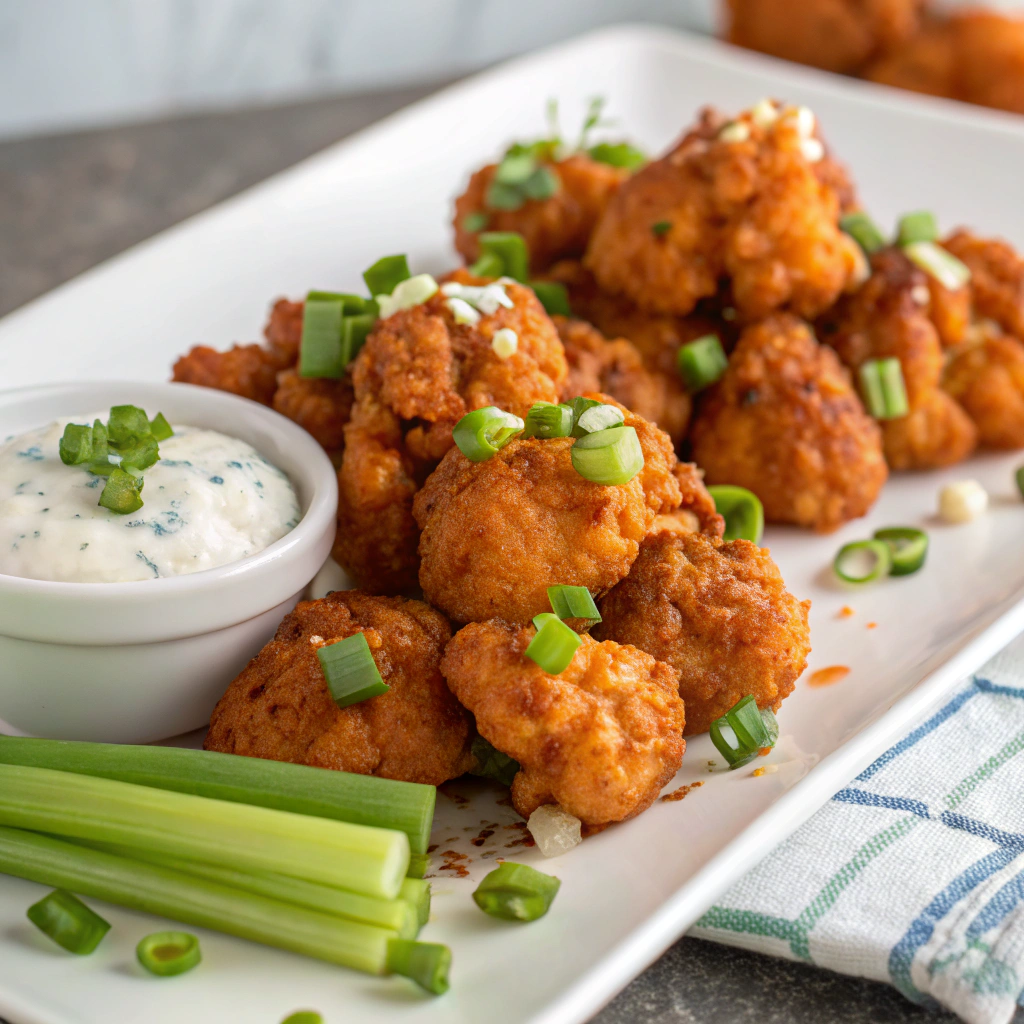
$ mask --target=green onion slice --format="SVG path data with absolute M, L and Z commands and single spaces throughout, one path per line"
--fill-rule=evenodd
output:
M 726 525 L 723 539 L 727 541 L 738 539 L 744 539 L 760 545 L 764 529 L 764 513 L 762 503 L 754 493 L 744 488 L 733 485 L 712 485 L 707 488 L 715 503 L 716 512 L 724 517 Z
M 579 427 L 579 420 L 583 413 L 590 409 L 595 408 L 603 404 L 598 400 L 581 397 L 573 398 L 570 404 L 573 414 L 571 436 L 576 437 L 582 437 L 587 432 Z
M 885 540 L 872 539 L 848 543 L 841 547 L 834 560 L 833 567 L 838 578 L 847 583 L 859 585 L 875 581 L 889 575 L 892 569 L 892 549 Z
M 900 361 L 897 357 L 883 359 L 871 359 L 862 363 L 858 371 L 862 395 L 869 414 L 880 420 L 897 418 L 907 414 L 909 407 Z
M 107 482 L 102 491 L 98 504 L 113 512 L 123 515 L 135 512 L 143 506 L 141 495 L 143 480 L 118 467 L 112 467 Z
M 778 740 L 778 725 L 774 714 L 770 708 L 760 710 L 753 695 L 747 695 L 722 716 L 714 721 L 710 728 L 710 736 L 715 746 L 732 769 L 743 766 L 755 758 L 761 749 L 773 747 Z
M 858 244 L 865 254 L 869 256 L 885 247 L 886 241 L 880 230 L 870 217 L 865 213 L 859 211 L 843 216 L 839 222 L 839 226 L 842 231 L 852 237 Z
M 549 675 L 558 675 L 569 666 L 577 649 L 582 641 L 580 636 L 553 613 L 542 613 L 533 619 L 536 633 L 523 653 Z
M 340 709 L 388 692 L 389 688 L 383 681 L 377 668 L 364 633 L 359 632 L 341 640 L 318 648 L 317 655 L 333 699 Z
M 493 179 L 485 193 L 485 204 L 489 209 L 498 210 L 514 211 L 520 209 L 527 200 L 518 186 L 504 184 Z
M 387 962 L 387 972 L 408 977 L 427 992 L 438 995 L 443 994 L 449 990 L 449 975 L 452 957 L 449 947 L 441 944 L 427 943 L 401 939 L 392 939 L 388 941 Z
M 169 423 L 162 413 L 158 412 L 154 418 L 150 421 L 150 428 L 153 438 L 158 442 L 169 439 L 173 434 L 173 430 Z
M 93 428 L 89 426 L 69 423 L 65 427 L 64 431 L 59 443 L 59 456 L 64 465 L 80 465 L 90 462 L 93 457 Z
M 343 302 L 333 299 L 312 299 L 308 297 L 304 305 L 299 360 L 299 372 L 302 377 L 313 378 L 341 378 L 344 368 L 341 345 L 341 336 L 343 313 Z
M 1024 498 L 1024 466 L 1022 466 L 1015 471 L 1015 481 L 1019 491 Z
M 568 405 L 543 402 L 533 404 L 527 415 L 524 426 L 523 437 L 549 438 L 570 436 L 572 431 L 573 417 L 572 407 Z
M 588 587 L 569 585 L 557 585 L 547 588 L 547 594 L 554 614 L 563 620 L 571 618 L 585 620 L 587 627 L 600 623 L 602 619 Z
M 919 570 L 924 564 L 927 554 L 929 543 L 928 535 L 920 529 L 908 527 L 892 527 L 876 530 L 873 538 L 889 545 L 892 563 L 890 574 L 894 576 L 909 575 Z
M 656 237 L 660 238 L 667 234 L 671 230 L 672 224 L 670 221 L 663 220 L 654 223 L 651 227 L 652 234 Z
M 489 216 L 484 212 L 480 211 L 476 211 L 466 215 L 463 219 L 461 225 L 464 230 L 470 233 L 476 233 L 487 227 L 489 220 Z
M 728 358 L 717 335 L 707 335 L 681 346 L 677 354 L 677 363 L 679 371 L 689 391 L 695 393 L 711 385 L 721 378 L 728 366 Z
M 143 409 L 132 405 L 121 405 L 111 407 L 107 427 L 109 444 L 118 449 L 134 446 L 152 435 L 149 419 Z
M 629 482 L 644 467 L 644 456 L 635 429 L 630 426 L 618 426 L 588 434 L 578 439 L 570 450 L 572 464 L 578 473 L 586 479 L 601 485 L 620 485 Z
M 524 922 L 536 920 L 547 913 L 560 887 L 560 880 L 525 864 L 506 861 L 488 874 L 473 893 L 474 902 L 487 914 L 500 919 Z
M 514 760 L 495 748 L 481 736 L 476 736 L 472 742 L 471 753 L 477 760 L 477 767 L 469 773 L 479 777 L 489 778 L 506 787 L 511 787 L 513 779 L 520 769 L 520 765 Z
M 971 280 L 970 269 L 954 255 L 933 242 L 922 241 L 909 244 L 904 247 L 904 252 L 913 263 L 931 276 L 947 289 L 955 291 L 964 286 Z
M 470 461 L 479 462 L 490 458 L 513 439 L 515 435 L 523 431 L 525 425 L 523 420 L 494 406 L 488 406 L 471 412 L 462 417 L 453 430 L 453 439 L 460 450 Z
M 363 273 L 363 278 L 372 297 L 383 294 L 390 295 L 398 284 L 411 277 L 407 256 L 403 254 L 382 257 Z
M 618 407 L 599 403 L 582 410 L 576 420 L 574 430 L 575 436 L 581 436 L 621 425 L 624 421 L 624 414 Z
M 343 365 L 347 365 L 360 351 L 366 339 L 373 330 L 377 319 L 375 314 L 369 313 L 344 315 L 342 320 L 340 350 Z
M 571 316 L 572 312 L 567 291 L 564 285 L 556 282 L 538 281 L 532 281 L 527 284 L 533 291 L 544 307 L 545 311 L 552 316 L 556 315 Z
M 591 159 L 601 163 L 631 171 L 637 170 L 648 162 L 646 154 L 638 148 L 626 142 L 614 143 L 603 142 L 590 147 L 587 152 Z
M 160 976 L 176 976 L 191 970 L 199 964 L 202 958 L 198 938 L 190 933 L 179 931 L 163 931 L 146 936 L 139 943 L 136 949 L 136 954 L 140 964 L 152 974 Z
M 479 243 L 482 256 L 490 254 L 501 260 L 502 268 L 499 274 L 482 274 L 479 276 L 508 276 L 519 282 L 525 282 L 528 276 L 529 264 L 529 251 L 522 235 L 514 232 L 484 232 L 479 235 Z
M 504 264 L 502 258 L 495 253 L 483 253 L 469 268 L 472 274 L 479 277 L 492 278 L 502 277 L 504 270 Z
M 87 955 L 92 953 L 112 926 L 87 906 L 73 894 L 63 889 L 56 889 L 28 909 L 27 917 L 36 927 L 68 952 L 78 955 Z
M 506 185 L 520 185 L 530 178 L 537 167 L 537 163 L 534 157 L 528 152 L 509 151 L 503 158 L 495 171 L 494 180 Z
M 560 190 L 561 182 L 559 176 L 553 168 L 546 166 L 539 166 L 520 186 L 523 195 L 529 200 L 545 200 L 556 194 Z
M 291 1014 L 282 1021 L 281 1024 L 324 1024 L 324 1019 L 320 1013 L 315 1011 L 298 1011 Z
M 136 444 L 121 451 L 120 467 L 136 475 L 155 464 L 159 459 L 159 450 L 155 438 L 151 437 L 140 441 Z
M 935 216 L 929 211 L 914 211 L 903 216 L 898 220 L 897 231 L 897 244 L 901 246 L 922 242 L 935 242 L 938 237 L 938 228 Z

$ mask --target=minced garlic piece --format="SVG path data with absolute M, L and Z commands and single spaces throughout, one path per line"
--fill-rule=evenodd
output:
M 495 332 L 491 342 L 491 346 L 496 355 L 502 359 L 507 359 L 516 353 L 518 346 L 518 337 L 515 331 L 509 328 L 502 328 Z
M 986 511 L 988 504 L 988 495 L 984 488 L 975 480 L 964 480 L 942 487 L 939 496 L 939 516 L 947 522 L 956 524 L 970 522 Z

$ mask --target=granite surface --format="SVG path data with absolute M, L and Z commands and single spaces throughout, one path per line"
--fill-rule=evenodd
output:
M 413 90 L 203 116 L 0 144 L 0 315 L 11 310 L 109 256 L 283 168 L 419 97 L 427 90 Z M 682 939 L 593 1019 L 595 1024 L 861 1024 L 915 1022 L 954 1022 L 956 1017 L 915 1007 L 887 986 L 691 939 Z M 1024 1014 L 1018 1013 L 1015 1024 L 1024 1024 Z

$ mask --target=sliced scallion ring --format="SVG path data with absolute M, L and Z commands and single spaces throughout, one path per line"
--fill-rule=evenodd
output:
M 728 366 L 728 359 L 717 336 L 709 334 L 681 346 L 677 354 L 677 363 L 679 371 L 689 391 L 695 393 L 711 385 L 721 378 Z
M 558 675 L 569 666 L 577 649 L 582 641 L 580 636 L 553 613 L 542 613 L 534 617 L 533 622 L 537 632 L 523 653 L 549 675 Z
M 573 417 L 572 406 L 543 402 L 538 402 L 532 406 L 526 417 L 523 434 L 523 438 L 550 438 L 571 436 Z
M 363 277 L 371 296 L 383 295 L 391 295 L 397 285 L 411 276 L 406 254 L 384 256 L 364 271 Z
M 98 504 L 117 514 L 123 515 L 135 512 L 143 506 L 141 495 L 143 480 L 129 472 L 118 467 L 113 467 L 100 496 Z
M 136 949 L 137 958 L 142 966 L 152 974 L 165 977 L 183 974 L 197 966 L 202 960 L 198 937 L 189 933 L 178 931 L 165 931 L 148 935 L 140 941 Z
M 387 961 L 386 966 L 389 973 L 398 974 L 409 978 L 425 990 L 433 994 L 439 995 L 449 991 L 449 975 L 452 958 L 450 949 L 446 945 L 394 938 L 388 941 Z
M 467 233 L 476 233 L 487 227 L 489 220 L 489 216 L 485 212 L 479 211 L 468 213 L 461 222 L 461 226 Z
M 27 917 L 38 929 L 67 951 L 77 955 L 87 955 L 92 953 L 109 930 L 111 925 L 87 906 L 73 894 L 63 889 L 56 889 L 28 909 Z
M 87 425 L 68 423 L 65 428 L 59 443 L 59 456 L 64 465 L 80 465 L 91 462 L 93 458 L 93 428 Z
M 873 539 L 883 541 L 889 545 L 892 559 L 891 575 L 896 576 L 909 575 L 919 570 L 924 564 L 927 554 L 929 542 L 928 535 L 920 529 L 907 527 L 892 527 L 876 530 Z
M 588 627 L 601 622 L 602 618 L 588 588 L 582 586 L 566 585 L 558 585 L 547 588 L 547 594 L 554 614 L 563 620 L 572 618 L 584 620 Z
M 904 215 L 899 219 L 897 227 L 897 244 L 901 246 L 922 242 L 935 242 L 938 237 L 938 228 L 935 216 L 929 211 L 916 211 Z
M 582 437 L 586 432 L 579 427 L 579 418 L 583 413 L 592 408 L 602 405 L 600 401 L 583 397 L 577 397 L 570 402 L 573 416 L 571 433 L 573 437 Z
M 630 426 L 618 426 L 588 434 L 578 439 L 570 450 L 572 465 L 582 477 L 597 484 L 609 486 L 626 484 L 644 467 L 644 455 L 635 429 Z
M 343 303 L 335 299 L 312 299 L 307 297 L 303 311 L 302 330 L 299 354 L 299 376 L 310 378 L 340 378 L 344 368 L 341 349 L 341 335 L 343 312 Z
M 519 283 L 527 280 L 529 265 L 529 253 L 523 236 L 514 232 L 484 232 L 478 235 L 481 255 L 477 262 L 470 268 L 471 272 L 480 276 L 492 277 L 509 276 Z M 478 268 L 487 257 L 491 257 L 487 264 L 487 272 Z
M 714 721 L 709 730 L 712 741 L 732 770 L 751 762 L 763 748 L 772 748 L 777 741 L 779 732 L 776 717 L 770 708 L 759 709 L 754 695 L 747 695 L 739 701 L 724 715 Z
M 525 864 L 505 861 L 488 874 L 473 893 L 474 902 L 487 914 L 500 919 L 526 922 L 536 920 L 546 914 L 560 886 L 560 880 Z
M 844 216 L 839 220 L 839 226 L 842 231 L 852 237 L 858 244 L 866 255 L 870 256 L 875 252 L 885 247 L 886 243 L 885 239 L 878 227 L 866 213 L 858 211 Z
M 581 435 L 591 433 L 620 425 L 624 422 L 624 413 L 615 406 L 599 403 L 582 411 L 576 422 L 576 428 Z
M 884 540 L 872 539 L 852 542 L 842 546 L 834 559 L 833 568 L 838 578 L 849 584 L 861 585 L 883 578 L 891 573 L 893 560 L 890 545 Z
M 716 512 L 725 519 L 724 540 L 744 539 L 760 545 L 764 529 L 764 513 L 762 503 L 753 492 L 735 485 L 712 485 L 707 488 L 715 503 Z
M 907 414 L 909 406 L 900 362 L 898 358 L 891 358 L 866 360 L 858 369 L 862 397 L 869 414 L 876 419 L 883 420 L 901 417 Z
M 162 413 L 158 412 L 155 417 L 151 420 L 150 426 L 152 435 L 157 442 L 169 439 L 173 434 L 173 430 L 169 423 Z
M 317 655 L 332 698 L 340 709 L 388 692 L 389 687 L 384 683 L 374 660 L 364 633 L 359 632 L 341 640 L 318 648 Z
M 470 461 L 479 462 L 490 458 L 523 430 L 525 425 L 523 420 L 494 406 L 489 406 L 470 412 L 460 419 L 453 430 L 453 440 L 460 450 Z
M 546 312 L 551 316 L 558 315 L 571 316 L 572 312 L 569 301 L 567 289 L 561 283 L 544 281 L 530 281 L 529 285 L 543 306 Z
M 648 158 L 644 152 L 627 142 L 615 143 L 604 142 L 596 144 L 587 150 L 588 155 L 595 161 L 631 171 L 635 171 L 648 162 Z
M 914 264 L 937 280 L 943 287 L 955 291 L 966 285 L 971 280 L 971 272 L 965 264 L 952 254 L 933 242 L 923 241 L 904 245 L 904 252 Z

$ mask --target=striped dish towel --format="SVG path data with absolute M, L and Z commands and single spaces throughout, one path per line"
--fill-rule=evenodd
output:
M 915 1003 L 939 1003 L 971 1024 L 1006 1024 L 1024 995 L 1024 638 L 1020 638 L 837 794 L 812 819 L 737 884 L 692 928 L 691 935 L 811 963 L 844 973 L 889 982 Z

